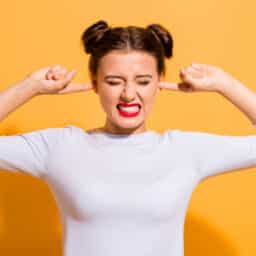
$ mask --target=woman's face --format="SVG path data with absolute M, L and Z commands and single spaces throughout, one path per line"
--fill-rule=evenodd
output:
M 119 50 L 114 50 L 101 58 L 96 79 L 93 79 L 94 89 L 100 98 L 100 102 L 107 117 L 103 130 L 112 133 L 119 133 L 123 134 L 134 133 L 140 133 L 146 130 L 145 121 L 151 110 L 156 95 L 159 90 L 158 85 L 160 78 L 157 72 L 157 66 L 156 59 L 149 54 L 143 52 L 135 51 L 126 52 Z M 139 110 L 133 107 L 120 111 L 117 107 L 119 102 L 131 104 L 134 103 L 139 103 L 141 107 L 138 114 L 133 114 Z M 134 115 L 131 117 L 127 117 L 127 115 Z M 131 114 L 127 113 L 128 110 Z

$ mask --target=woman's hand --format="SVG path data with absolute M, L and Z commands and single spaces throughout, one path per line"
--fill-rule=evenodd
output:
M 222 84 L 231 82 L 233 78 L 228 73 L 224 72 L 221 68 L 211 65 L 195 63 L 193 63 L 189 66 L 181 69 L 179 74 L 182 81 L 181 83 L 177 83 L 161 82 L 159 84 L 159 88 L 162 89 L 175 90 L 179 90 L 185 92 L 198 92 L 203 91 L 214 92 L 218 92 Z
M 46 94 L 61 94 L 72 93 L 82 91 L 87 91 L 92 89 L 94 87 L 90 84 L 75 84 L 71 82 L 76 73 L 76 70 L 69 71 L 61 65 L 53 65 L 55 66 L 41 68 L 28 75 L 26 79 L 33 83 L 39 95 Z

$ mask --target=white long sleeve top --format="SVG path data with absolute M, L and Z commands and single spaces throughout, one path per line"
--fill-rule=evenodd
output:
M 112 134 L 104 132 L 86 131 L 74 124 L 59 128 L 51 128 L 15 135 L 0 136 L 0 169 L 26 173 L 42 179 L 49 185 L 60 211 L 63 228 L 62 238 L 64 256 L 169 256 L 184 256 L 183 240 L 186 211 L 192 193 L 196 185 L 204 178 L 229 171 L 256 166 L 256 135 L 240 136 L 231 136 L 192 131 L 168 130 L 161 134 L 151 130 L 138 134 L 124 135 Z

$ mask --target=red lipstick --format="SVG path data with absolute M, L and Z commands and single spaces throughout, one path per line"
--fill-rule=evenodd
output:
M 130 104 L 126 103 L 119 103 L 117 106 L 117 108 L 119 112 L 120 115 L 124 117 L 133 117 L 137 116 L 140 112 L 141 106 L 139 103 L 134 103 Z M 139 110 L 135 112 L 129 112 L 125 111 L 120 108 L 119 107 L 119 106 L 130 107 L 135 106 L 139 106 Z
M 123 102 L 121 102 L 116 105 L 119 105 L 126 107 L 137 106 L 139 106 L 140 108 L 140 104 L 138 103 L 130 103 L 130 104 Z

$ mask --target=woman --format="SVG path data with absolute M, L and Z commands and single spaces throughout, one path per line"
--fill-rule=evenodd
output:
M 0 169 L 24 172 L 45 180 L 53 193 L 61 213 L 63 228 L 63 247 L 65 256 L 102 256 L 133 255 L 160 256 L 183 255 L 183 227 L 188 203 L 193 190 L 198 183 L 207 177 L 234 170 L 256 166 L 256 136 L 228 136 L 198 132 L 175 130 L 167 130 L 162 134 L 146 129 L 145 122 L 152 108 L 156 95 L 162 89 L 186 92 L 219 92 L 244 112 L 255 124 L 256 120 L 256 96 L 240 82 L 219 68 L 211 65 L 194 63 L 190 66 L 182 69 L 180 73 L 181 83 L 170 83 L 161 81 L 165 73 L 164 57 L 172 57 L 173 41 L 169 32 L 159 24 L 151 24 L 146 29 L 132 26 L 111 28 L 105 21 L 99 21 L 85 30 L 82 36 L 82 41 L 86 52 L 91 54 L 89 65 L 91 84 L 72 84 L 76 70 L 69 71 L 60 65 L 40 69 L 28 75 L 22 80 L 0 94 L 0 120 L 4 119 L 8 114 L 33 97 L 45 94 L 61 94 L 93 90 L 98 94 L 102 107 L 106 114 L 105 126 L 88 131 L 76 126 L 71 125 L 61 128 L 50 128 L 17 135 L 0 137 Z

